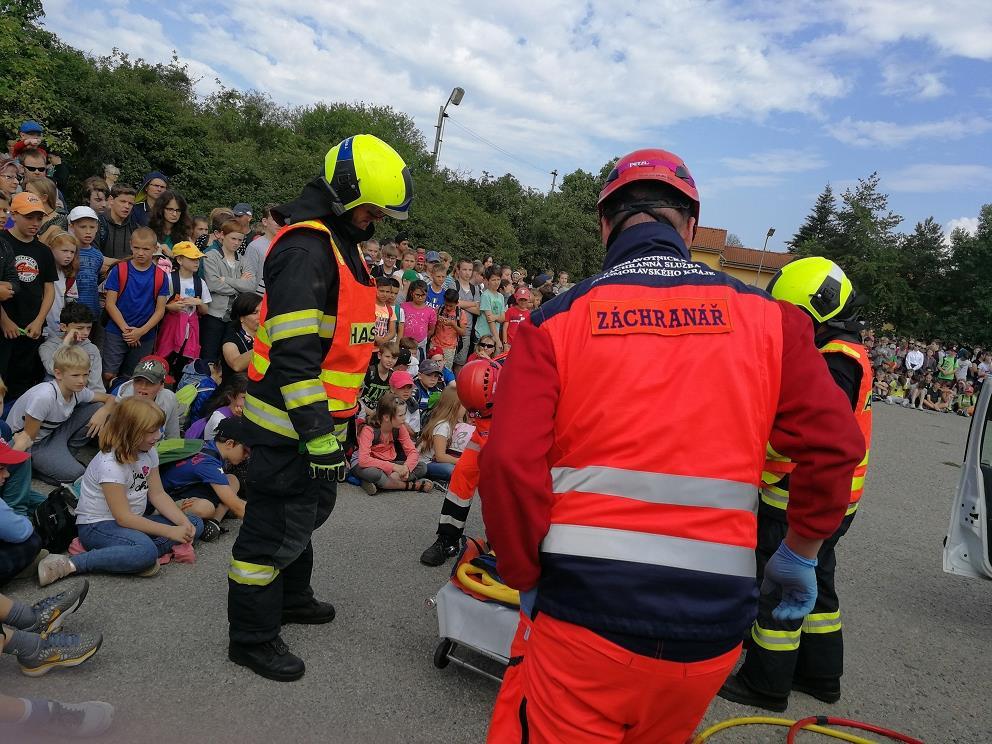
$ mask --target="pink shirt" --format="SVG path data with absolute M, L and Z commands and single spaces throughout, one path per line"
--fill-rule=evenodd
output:
M 418 306 L 408 301 L 401 304 L 405 317 L 404 336 L 408 336 L 416 340 L 418 344 L 422 344 L 433 331 L 437 319 L 436 310 L 427 305 Z
M 392 472 L 394 462 L 399 456 L 394 447 L 392 432 L 381 431 L 379 444 L 373 446 L 374 432 L 373 427 L 367 425 L 362 428 L 358 435 L 358 466 L 364 468 L 377 468 L 388 474 Z M 404 464 L 411 472 L 418 464 L 419 456 L 409 432 L 405 426 L 400 426 L 398 438 L 406 456 Z

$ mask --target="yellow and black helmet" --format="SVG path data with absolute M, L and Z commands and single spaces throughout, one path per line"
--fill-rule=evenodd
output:
M 824 323 L 837 317 L 854 300 L 855 294 L 852 283 L 840 267 L 831 260 L 821 257 L 808 257 L 790 262 L 782 267 L 772 278 L 766 289 L 774 298 L 789 302 L 803 309 L 818 323 Z
M 361 134 L 349 137 L 330 150 L 325 157 L 324 178 L 333 198 L 332 209 L 339 216 L 360 205 L 367 204 L 376 207 L 389 216 L 399 220 L 406 220 L 414 191 L 409 169 L 400 155 L 389 145 L 373 135 Z

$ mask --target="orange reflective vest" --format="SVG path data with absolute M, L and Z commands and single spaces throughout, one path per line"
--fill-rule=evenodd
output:
M 857 343 L 841 340 L 832 340 L 819 349 L 822 354 L 841 353 L 853 359 L 861 366 L 861 379 L 854 411 L 858 425 L 864 437 L 866 452 L 864 457 L 855 470 L 852 481 L 850 503 L 845 515 L 851 515 L 858 509 L 863 493 L 870 452 L 872 425 L 871 399 L 873 379 L 873 375 L 867 352 L 863 346 Z M 780 509 L 787 509 L 789 496 L 787 475 L 795 468 L 795 463 L 775 451 L 769 443 L 767 448 L 765 468 L 762 475 L 761 501 L 766 505 Z
M 280 315 L 278 324 L 274 325 L 269 317 L 267 295 L 263 296 L 260 312 L 260 324 L 254 341 L 253 354 L 248 370 L 249 379 L 257 383 L 263 379 L 269 366 L 272 346 L 280 340 L 316 326 L 316 331 L 322 339 L 329 339 L 329 346 L 321 364 L 319 380 L 321 386 L 313 389 L 316 383 L 308 380 L 297 383 L 299 391 L 292 384 L 282 388 L 286 406 L 277 407 L 249 395 L 246 399 L 245 416 L 261 427 L 290 438 L 298 438 L 286 411 L 298 405 L 313 403 L 316 397 L 326 397 L 328 408 L 334 418 L 342 420 L 352 417 L 358 410 L 360 389 L 374 349 L 376 290 L 375 284 L 367 285 L 359 281 L 348 267 L 330 231 L 322 222 L 314 220 L 296 223 L 283 228 L 275 237 L 269 247 L 269 252 L 291 231 L 303 228 L 320 231 L 326 234 L 337 264 L 339 284 L 336 316 L 325 313 L 323 308 Z

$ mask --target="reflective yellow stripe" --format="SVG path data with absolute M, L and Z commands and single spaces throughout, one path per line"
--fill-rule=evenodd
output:
M 801 629 L 793 631 L 787 630 L 771 630 L 763 628 L 755 621 L 752 627 L 751 633 L 753 641 L 766 650 L 775 652 L 786 651 L 795 651 L 800 647 Z
M 329 410 L 333 412 L 344 411 L 355 407 L 355 400 L 357 400 L 357 390 L 356 394 L 351 402 L 341 400 L 333 398 L 328 398 Z
M 264 327 L 268 336 L 269 345 L 288 338 L 318 333 L 319 324 L 323 313 L 319 311 L 315 309 L 295 311 L 274 316 L 266 320 Z
M 789 497 L 788 492 L 784 490 L 771 485 L 765 485 L 761 490 L 761 501 L 769 506 L 781 509 L 786 509 L 788 505 L 788 501 Z
M 230 563 L 228 577 L 237 583 L 245 585 L 267 586 L 280 574 L 279 570 L 271 566 L 235 560 L 232 556 Z
M 840 612 L 839 610 L 831 613 L 820 613 L 808 615 L 804 620 L 801 630 L 802 633 L 819 634 L 825 634 L 840 631 L 842 627 Z
M 319 324 L 318 335 L 323 338 L 332 338 L 336 327 L 336 316 L 324 315 Z
M 844 515 L 848 516 L 856 512 L 860 505 L 860 501 L 850 504 Z
M 857 477 L 852 480 L 852 491 L 863 490 L 865 482 L 865 477 Z
M 330 370 L 322 370 L 320 374 L 320 380 L 324 383 L 338 387 L 351 388 L 359 388 L 364 380 L 365 372 L 351 373 Z
M 869 458 L 870 450 L 865 452 L 866 453 L 863 459 L 859 464 L 859 467 L 863 467 L 867 465 L 869 460 Z
M 246 418 L 262 428 L 298 441 L 299 436 L 294 429 L 287 413 L 249 394 L 245 398 L 244 414 Z
M 335 424 L 333 432 L 335 438 L 342 446 L 346 442 L 348 433 L 348 423 L 341 423 L 339 424 Z
M 264 324 L 258 327 L 256 331 L 256 345 L 260 343 L 261 344 L 267 347 L 271 345 L 270 342 L 269 336 Z
M 309 379 L 280 387 L 287 411 L 316 402 L 323 402 L 327 397 L 324 387 L 318 379 Z
M 821 353 L 838 352 L 843 353 L 855 359 L 861 359 L 861 354 L 854 349 L 844 344 L 837 342 L 832 342 L 825 345 L 819 349 Z

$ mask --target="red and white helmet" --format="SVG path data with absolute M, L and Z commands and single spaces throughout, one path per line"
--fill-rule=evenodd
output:
M 700 199 L 695 183 L 683 159 L 674 153 L 659 149 L 642 149 L 630 153 L 619 159 L 608 176 L 597 201 L 597 207 L 602 211 L 602 205 L 609 197 L 620 189 L 634 182 L 648 180 L 660 181 L 671 186 L 687 196 L 692 202 L 692 214 L 698 226 L 700 207 Z
M 460 401 L 471 418 L 484 418 L 491 416 L 501 364 L 493 360 L 480 358 L 467 363 L 458 373 L 456 380 L 457 391 Z

